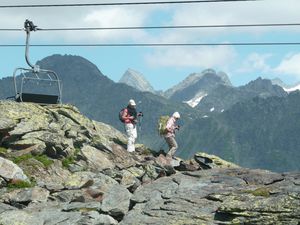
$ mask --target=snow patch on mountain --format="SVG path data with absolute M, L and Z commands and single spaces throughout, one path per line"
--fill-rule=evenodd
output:
M 193 108 L 197 106 L 203 98 L 207 96 L 209 94 L 205 93 L 199 92 L 201 93 L 199 93 L 193 98 L 187 101 L 182 101 L 185 103 L 186 103 Z
M 292 92 L 298 90 L 300 90 L 300 84 L 297 85 L 293 87 L 287 88 L 282 88 L 287 92 Z
M 297 91 L 295 90 L 300 90 L 300 83 L 297 83 L 293 85 L 289 85 L 284 83 L 283 81 L 278 78 L 273 79 L 271 80 L 272 84 L 277 85 L 283 88 L 284 90 L 285 91 L 289 93 L 290 92 Z

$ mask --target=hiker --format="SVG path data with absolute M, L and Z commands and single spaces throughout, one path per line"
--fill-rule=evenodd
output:
M 180 118 L 180 114 L 178 112 L 174 112 L 173 115 L 168 119 L 165 129 L 166 127 L 166 133 L 164 136 L 165 140 L 167 143 L 169 147 L 169 150 L 167 154 L 168 157 L 173 158 L 178 147 L 178 145 L 175 139 L 175 130 L 179 130 L 179 126 L 176 123 L 176 121 Z
M 130 99 L 128 103 L 128 105 L 123 111 L 122 115 L 122 119 L 125 125 L 125 127 L 126 133 L 128 137 L 127 150 L 129 152 L 134 152 L 135 150 L 135 140 L 137 137 L 137 132 L 136 125 L 138 121 L 138 116 L 142 116 L 143 115 L 142 112 L 137 113 L 136 108 L 136 104 L 134 100 L 132 99 Z

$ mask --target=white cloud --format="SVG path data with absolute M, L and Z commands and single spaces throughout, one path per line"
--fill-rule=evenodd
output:
M 153 7 L 137 7 L 108 6 L 104 7 L 92 7 L 48 8 L 7 9 L 7 10 L 0 9 L 0 20 L 6 22 L 1 24 L 0 28 L 23 28 L 24 21 L 28 19 L 32 20 L 39 28 L 62 28 L 85 27 L 102 27 L 143 26 L 151 16 L 152 12 L 157 8 Z M 43 42 L 51 41 L 55 43 L 70 42 L 75 42 L 94 43 L 115 41 L 124 42 L 134 41 L 138 39 L 143 39 L 145 35 L 145 31 L 141 30 L 100 30 L 96 31 L 82 31 L 48 32 L 44 31 L 35 32 L 39 34 L 32 35 L 33 37 L 38 36 L 38 41 Z M 10 43 L 17 40 L 23 42 L 25 34 L 22 34 L 14 32 L 1 32 L 0 41 L 3 43 Z M 42 4 L 56 4 L 53 2 L 44 0 Z M 12 1 L 6 4 L 12 5 L 17 3 L 16 1 Z M 38 2 L 26 2 L 26 4 L 39 4 Z M 25 4 L 25 3 L 18 2 L 18 4 Z M 57 4 L 62 4 L 58 2 Z
M 139 11 L 132 9 L 126 9 L 119 7 L 111 8 L 96 10 L 86 15 L 84 19 L 84 24 L 88 24 L 95 27 L 112 27 L 133 26 L 143 26 L 149 14 L 143 10 Z M 93 32 L 92 36 L 99 40 L 109 41 L 114 40 L 124 40 L 122 39 L 133 40 L 140 39 L 145 36 L 145 32 L 141 30 L 130 31 L 126 30 L 103 30 L 99 31 Z
M 290 54 L 285 57 L 282 61 L 274 70 L 277 73 L 282 74 L 286 74 L 294 77 L 299 79 L 300 77 L 300 53 L 295 53 L 297 54 Z
M 255 53 L 250 53 L 252 54 L 248 55 L 246 59 L 242 62 L 241 67 L 240 67 L 235 71 L 238 73 L 247 73 L 261 71 L 259 72 L 264 72 L 266 73 L 271 71 L 271 67 L 270 66 L 266 61 L 272 57 L 272 54 L 268 53 L 263 54 Z
M 211 68 L 226 68 L 228 64 L 232 62 L 236 55 L 235 51 L 231 48 L 226 46 L 219 46 L 215 47 L 194 47 L 178 48 L 180 47 L 174 48 L 162 48 L 155 50 L 151 53 L 147 54 L 145 58 L 146 62 L 151 66 L 156 67 L 164 66 L 162 67 L 188 67 Z
M 0 27 L 21 28 L 26 18 L 33 20 L 40 28 L 73 27 L 103 27 L 126 26 L 161 25 L 193 25 L 251 23 L 281 23 L 296 22 L 300 20 L 300 1 L 295 0 L 277 1 L 264 0 L 264 1 L 225 3 L 212 3 L 169 5 L 145 6 L 115 6 L 95 7 L 43 8 L 7 9 L 0 9 L 0 20 L 5 22 Z M 179 30 L 175 29 L 169 30 L 144 31 L 138 30 L 91 31 L 63 32 L 44 32 L 39 35 L 39 40 L 51 40 L 59 43 L 63 41 L 68 42 L 106 42 L 113 41 L 124 42 L 178 42 L 219 42 L 230 41 L 230 37 L 234 34 L 242 35 L 246 33 L 255 31 L 256 34 L 263 31 L 278 30 L 278 28 L 266 28 L 247 28 L 189 29 Z M 3 43 L 14 40 L 23 40 L 24 37 L 13 32 L 9 33 L 1 33 L 0 40 Z M 7 4 L 11 5 L 18 4 L 40 4 L 39 1 L 32 1 L 10 0 L 5 0 L 1 4 L 3 5 Z M 61 4 L 59 0 L 53 1 L 46 0 L 41 4 Z M 82 1 L 76 0 L 68 0 L 63 3 L 79 3 Z M 295 27 L 284 30 L 300 32 Z M 108 2 L 103 0 L 103 1 L 90 0 L 89 3 L 98 2 Z M 240 36 L 237 41 L 242 41 Z M 254 36 L 250 40 L 258 37 Z
M 175 11 L 171 23 L 179 25 L 192 25 L 237 24 L 271 23 L 297 23 L 300 18 L 299 12 L 300 8 L 300 1 L 296 0 L 275 1 L 265 0 L 264 1 L 224 3 L 190 5 L 186 7 L 178 7 Z M 213 34 L 226 31 L 235 32 L 235 31 L 242 32 L 258 32 L 274 30 L 278 31 L 278 27 L 268 28 L 270 27 L 256 28 L 248 28 L 231 28 L 203 29 L 206 34 Z M 296 31 L 295 27 L 290 27 L 289 30 Z

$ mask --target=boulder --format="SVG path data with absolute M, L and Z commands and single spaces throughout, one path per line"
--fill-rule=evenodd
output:
M 14 204 L 17 203 L 28 205 L 31 202 L 46 202 L 48 199 L 49 195 L 49 191 L 45 189 L 37 187 L 32 188 L 18 189 L 8 193 L 4 196 L 1 198 L 4 198 L 6 201 Z
M 101 209 L 102 211 L 107 213 L 111 216 L 118 220 L 121 220 L 126 213 L 128 212 L 130 204 L 130 199 L 132 194 L 125 188 L 119 185 L 115 185 L 112 187 L 104 194 Z
M 24 174 L 23 170 L 17 165 L 11 161 L 0 157 L 0 176 L 6 180 L 14 180 L 29 181 L 28 177 Z
M 208 153 L 198 152 L 200 153 L 196 153 L 194 156 L 195 161 L 199 164 L 202 169 L 221 168 L 235 168 L 239 167 L 239 166 L 235 164 L 224 160 L 214 155 L 206 154 Z
M 34 225 L 43 225 L 45 224 L 43 218 L 37 217 L 33 214 L 29 212 L 27 212 L 23 210 L 10 210 L 0 214 L 0 224 L 3 225 Z
M 114 163 L 110 160 L 109 159 L 108 155 L 97 149 L 88 145 L 85 145 L 81 150 L 82 155 L 87 162 L 89 166 L 90 169 L 94 171 L 102 171 L 106 169 L 114 168 Z
M 90 172 L 77 172 L 68 177 L 64 183 L 64 186 L 68 189 L 80 189 L 91 186 L 95 183 L 94 182 L 93 178 L 94 174 Z

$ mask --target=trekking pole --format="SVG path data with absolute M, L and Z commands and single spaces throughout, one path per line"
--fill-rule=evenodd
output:
M 138 120 L 139 132 L 141 132 L 142 128 L 142 122 L 143 116 L 140 116 Z
M 142 111 L 141 111 L 138 113 L 142 115 L 138 116 L 138 129 L 141 137 L 142 131 L 141 133 L 142 129 L 142 123 L 143 115 Z M 138 101 L 138 102 L 139 107 L 142 103 L 142 101 Z M 139 109 L 141 110 L 141 108 Z

